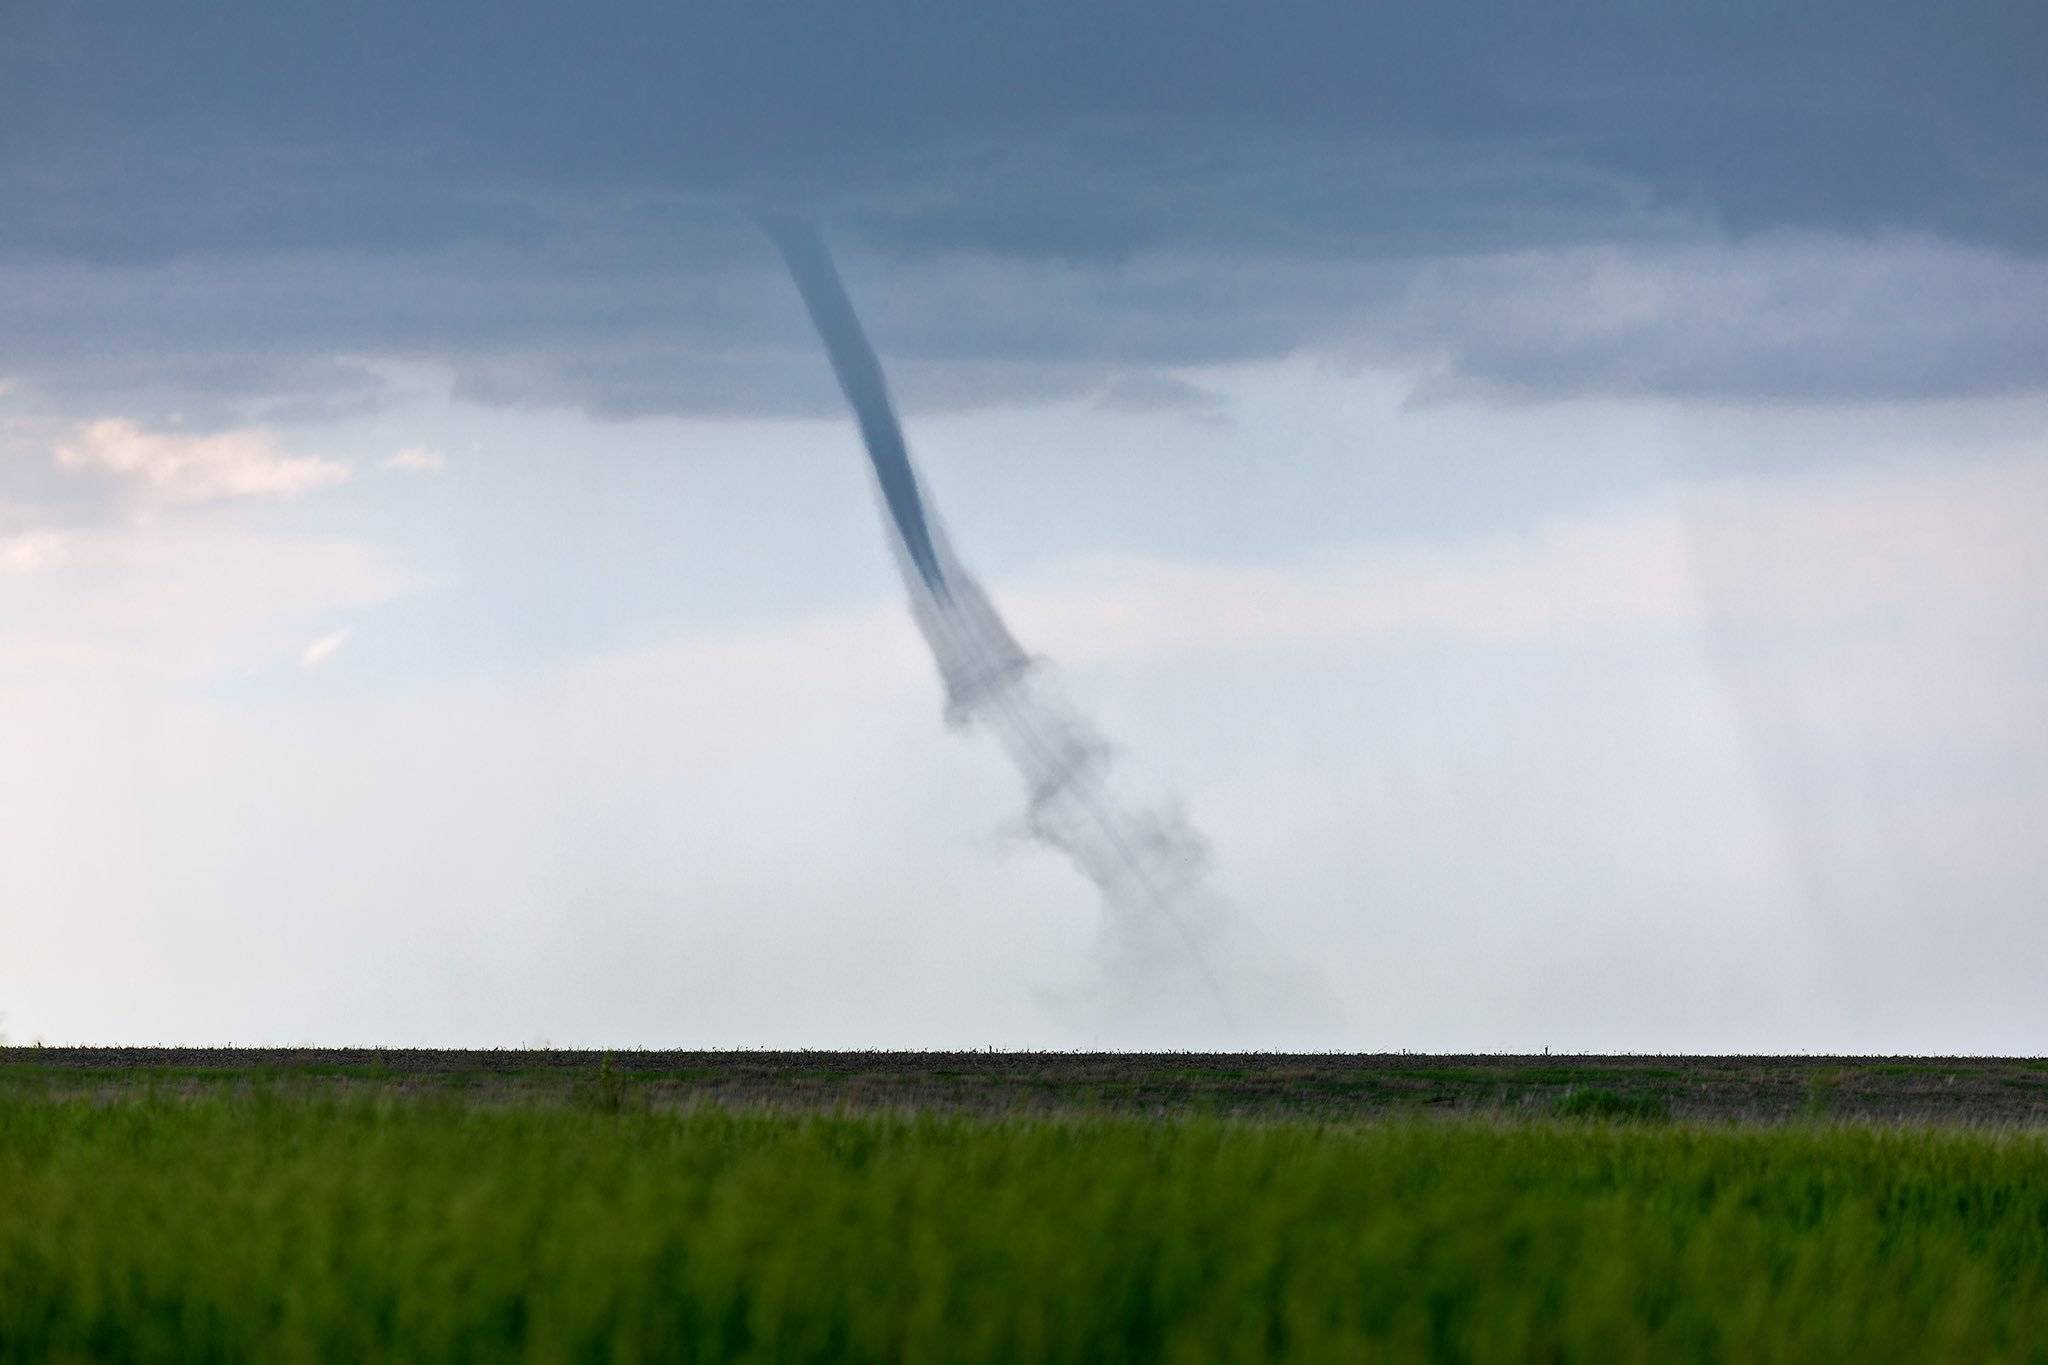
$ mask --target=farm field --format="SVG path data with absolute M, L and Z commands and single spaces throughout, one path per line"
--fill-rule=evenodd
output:
M 2048 1130 L 2018 1121 L 2036 1063 L 1997 1061 L 1234 1057 L 971 1054 L 169 1053 L 11 1049 L 0 1074 L 0 1360 L 368 1359 L 1153 1360 L 1266 1359 L 2041 1360 L 2048 1337 Z M 1820 1115 L 1815 1095 L 1836 1106 L 1889 1103 L 1907 1122 Z
M 2048 1125 L 2048 1059 L 1901 1057 L 1528 1056 L 1380 1054 L 646 1051 L 327 1049 L 169 1049 L 0 1047 L 0 1090 L 130 1096 L 145 1093 L 264 1089 L 417 1097 L 458 1096 L 482 1102 L 576 1098 L 601 1086 L 626 1103 L 660 1109 L 700 1105 L 902 1111 L 991 1116 L 1064 1112 L 1347 1120 L 1425 1116 L 1546 1117 L 1602 1116 L 1643 1119 L 1766 1121 L 1830 1119 Z

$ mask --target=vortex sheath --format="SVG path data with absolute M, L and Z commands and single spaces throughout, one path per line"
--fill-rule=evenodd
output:
M 892 545 L 904 570 L 915 618 L 931 650 L 947 691 L 949 715 L 963 721 L 993 692 L 1025 674 L 1031 663 L 974 579 L 958 563 L 922 492 L 880 365 L 823 240 L 815 226 L 801 220 L 773 219 L 762 224 L 783 256 L 827 352 L 834 373 L 855 417 L 888 515 Z
M 807 223 L 775 219 L 764 226 L 781 252 L 824 344 L 839 385 L 853 410 L 896 533 L 922 581 L 930 591 L 941 595 L 947 590 L 921 494 L 879 362 L 819 233 Z

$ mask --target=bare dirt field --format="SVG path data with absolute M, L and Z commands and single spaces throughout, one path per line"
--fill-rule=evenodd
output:
M 908 1110 L 994 1115 L 1071 1111 L 1349 1120 L 1427 1115 L 1757 1121 L 1831 1119 L 2048 1126 L 2048 1059 L 1833 1056 L 1550 1056 L 1397 1054 L 659 1051 L 0 1047 L 0 1096 L 17 1087 L 117 1096 L 125 1091 L 279 1086 L 467 1097 L 483 1102 L 556 1096 L 660 1107 L 699 1105 Z

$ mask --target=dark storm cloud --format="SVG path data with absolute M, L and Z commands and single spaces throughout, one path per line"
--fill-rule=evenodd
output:
M 709 4 L 684 6 L 357 5 L 332 9 L 252 4 L 14 7 L 2 114 L 10 164 L 73 196 L 35 201 L 4 228 L 13 245 L 139 255 L 212 246 L 421 244 L 522 230 L 501 199 L 526 189 L 615 191 L 904 190 L 938 148 L 1181 129 L 1199 150 L 1216 134 L 1310 142 L 1539 143 L 1751 226 L 1914 227 L 2032 250 L 2047 242 L 2038 141 L 2048 107 L 2038 76 L 2048 23 L 2036 4 L 1533 6 L 1189 5 L 1165 23 L 1154 5 Z M 1052 251 L 1137 246 L 1180 225 L 1148 221 L 1137 197 L 1098 219 L 1070 204 L 1043 202 L 1023 220 L 963 201 L 928 220 L 949 225 L 952 243 Z M 143 222 L 103 213 L 139 190 L 164 216 Z M 384 216 L 349 206 L 391 207 L 400 189 L 425 193 L 424 213 Z M 1200 165 L 1164 166 L 1161 176 L 1199 177 Z
M 1814 364 L 1685 359 L 1682 335 L 1551 345 L 1437 290 L 1444 262 L 1713 239 L 1914 238 L 2022 270 L 2048 246 L 2048 178 L 2042 170 L 2044 11 L 2034 5 L 1586 6 L 1188 6 L 1088 5 L 296 6 L 29 5 L 0 19 L 0 286 L 8 311 L 0 367 L 45 392 L 145 403 L 189 389 L 185 412 L 363 401 L 340 356 L 391 353 L 446 357 L 466 392 L 502 401 L 578 403 L 599 412 L 819 410 L 830 393 L 736 206 L 825 211 L 857 247 L 851 268 L 897 277 L 877 299 L 876 331 L 912 403 L 1099 391 L 1134 370 L 1270 355 L 1346 332 L 1393 350 L 1438 353 L 1473 379 L 1539 388 L 1744 392 L 1766 379 L 1828 395 L 2009 385 L 2012 337 L 1966 338 L 1969 362 Z M 952 284 L 993 294 L 1063 273 L 1063 317 L 1029 305 L 991 315 L 910 288 Z M 1940 340 L 1903 315 L 1874 349 L 1909 356 Z M 1867 300 L 1831 323 L 1822 297 L 1803 330 L 1867 323 Z M 1966 306 L 1916 286 L 1920 317 Z M 1204 275 L 1146 264 L 1159 259 L 1199 262 Z

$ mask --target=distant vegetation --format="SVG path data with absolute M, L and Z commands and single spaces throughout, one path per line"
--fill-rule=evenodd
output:
M 1074 1361 L 1247 1359 L 2037 1360 L 2048 1337 L 2048 1139 L 2038 1132 L 1815 1124 L 1739 1128 L 1668 1122 L 1616 1090 L 1578 1086 L 1543 1119 L 1241 1120 L 1090 1114 L 983 1116 L 655 1108 L 618 1067 L 589 1067 L 560 1094 L 475 1097 L 448 1088 L 398 1100 L 380 1077 L 349 1077 L 346 1087 L 170 1085 L 120 1094 L 34 1082 L 0 1087 L 0 1360 L 656 1359 Z
M 335 1093 L 452 1094 L 483 1103 L 569 1098 L 600 1087 L 613 1107 L 677 1108 L 706 1103 L 810 1109 L 838 1107 L 994 1116 L 1070 1112 L 1348 1120 L 1426 1115 L 1534 1119 L 1554 1116 L 1689 1120 L 1808 1120 L 1832 1118 L 2048 1126 L 2048 1061 L 1992 1058 L 1422 1056 L 1413 1054 L 1118 1054 L 987 1052 L 590 1052 L 536 1050 L 0 1048 L 0 1088 L 130 1095 L 154 1089 L 193 1092 L 285 1086 Z

